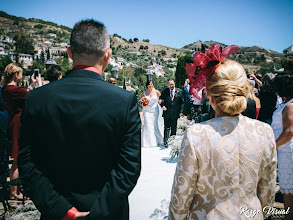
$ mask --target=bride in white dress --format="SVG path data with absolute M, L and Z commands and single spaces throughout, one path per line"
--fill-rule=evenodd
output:
M 144 147 L 155 147 L 163 143 L 163 136 L 164 124 L 162 114 L 162 109 L 158 102 L 160 95 L 161 95 L 159 91 L 155 89 L 152 81 L 147 81 L 146 85 L 147 89 L 143 92 L 141 96 L 142 98 L 144 97 L 148 99 L 149 103 L 147 106 L 143 107 L 144 125 L 143 125 L 141 141 L 141 146 Z

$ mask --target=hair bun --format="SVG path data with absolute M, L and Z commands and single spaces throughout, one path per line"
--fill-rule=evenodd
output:
M 236 115 L 242 113 L 247 107 L 247 100 L 245 96 L 222 96 L 218 103 L 218 105 L 222 111 L 228 115 Z

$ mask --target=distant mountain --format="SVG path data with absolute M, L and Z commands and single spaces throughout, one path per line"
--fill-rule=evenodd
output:
M 266 49 L 259 46 L 253 46 L 251 47 L 239 47 L 241 48 L 239 52 L 237 53 L 242 54 L 243 54 L 246 52 L 256 52 L 263 53 L 267 56 L 272 57 L 280 57 L 285 56 L 281 53 L 278 53 L 278 52 Z M 199 48 L 201 48 L 201 45 L 202 43 L 208 46 L 209 46 L 214 43 L 218 43 L 223 47 L 227 47 L 228 45 L 219 42 L 213 41 L 196 41 L 196 42 L 189 44 L 183 47 L 183 49 L 194 50 L 195 50 L 196 47 L 199 51 Z
M 174 71 L 174 65 L 176 68 L 177 58 L 180 56 L 190 54 L 195 50 L 199 51 L 202 43 L 208 46 L 214 43 L 218 43 L 224 47 L 229 45 L 214 41 L 197 41 L 187 45 L 182 48 L 176 48 L 163 45 L 155 45 L 150 43 L 152 39 L 137 39 L 135 35 L 133 39 L 126 39 L 116 34 L 112 36 L 110 36 L 111 43 L 111 47 L 113 51 L 113 57 L 118 63 L 118 58 L 124 59 L 124 62 L 131 62 L 131 66 L 139 66 L 145 68 L 154 64 L 160 65 L 164 68 L 168 68 Z M 23 32 L 29 35 L 34 40 L 34 46 L 43 47 L 41 46 L 50 47 L 61 47 L 65 48 L 69 43 L 71 28 L 48 21 L 34 18 L 26 18 L 10 15 L 0 10 L 0 35 L 10 36 L 12 39 L 16 32 Z M 266 59 L 271 61 L 276 57 L 283 57 L 283 54 L 257 46 L 251 47 L 241 47 L 241 50 L 235 55 L 231 56 L 231 58 L 236 60 L 243 64 L 250 66 L 255 69 L 261 68 L 260 67 L 259 63 L 254 61 L 258 56 L 265 55 Z M 14 46 L 10 44 L 9 46 Z

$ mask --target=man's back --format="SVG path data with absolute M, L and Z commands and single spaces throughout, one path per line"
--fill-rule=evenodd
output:
M 139 175 L 140 165 L 140 122 L 135 95 L 106 82 L 100 75 L 94 72 L 85 70 L 74 70 L 65 78 L 31 92 L 27 98 L 24 126 L 23 131 L 33 132 L 35 138 L 31 139 L 29 134 L 25 134 L 25 143 L 31 145 L 32 157 L 37 169 L 41 171 L 48 179 L 50 184 L 54 185 L 54 189 L 80 211 L 92 211 L 88 217 L 94 216 L 93 205 L 107 187 L 107 192 L 101 202 L 112 197 L 111 191 L 125 203 L 128 195 L 134 186 Z M 43 200 L 41 191 L 38 195 L 32 192 L 34 201 Z M 109 212 L 110 206 L 97 211 L 98 213 Z M 24 186 L 29 192 L 35 183 L 31 181 L 31 185 Z M 122 178 L 122 187 L 115 181 Z M 126 172 L 125 167 L 130 168 L 130 177 Z M 43 204 L 37 205 L 38 209 L 42 209 Z M 134 160 L 133 165 L 127 160 Z M 28 175 L 22 178 L 29 178 Z

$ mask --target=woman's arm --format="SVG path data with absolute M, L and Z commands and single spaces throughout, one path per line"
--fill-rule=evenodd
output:
M 161 95 L 161 93 L 157 90 L 156 89 L 157 95 L 157 97 L 160 97 Z
M 290 140 L 293 138 L 293 103 L 289 103 L 284 109 L 282 113 L 283 129 L 283 131 L 279 137 L 276 141 L 276 144 L 277 148 L 285 144 Z

